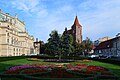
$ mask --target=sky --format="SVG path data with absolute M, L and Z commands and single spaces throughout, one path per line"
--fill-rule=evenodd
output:
M 52 30 L 56 30 L 61 34 L 62 34 L 66 26 L 69 30 L 74 22 L 76 14 L 77 15 L 80 23 L 82 26 L 82 32 L 83 38 L 84 40 L 87 36 L 88 37 L 93 41 L 106 36 L 111 37 L 115 37 L 120 31 L 120 0 L 0 0 L 0 8 L 3 12 L 8 13 L 12 16 L 16 15 L 17 13 L 18 17 L 20 20 L 25 22 L 26 26 L 26 28 L 29 34 L 34 36 L 34 38 L 38 38 L 38 39 L 43 41 L 46 42 L 49 37 L 49 35 Z

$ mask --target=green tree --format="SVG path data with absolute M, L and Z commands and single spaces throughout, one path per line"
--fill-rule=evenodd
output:
M 60 47 L 60 36 L 56 30 L 55 30 L 51 32 L 49 36 L 51 37 L 48 39 L 47 51 L 49 51 L 50 55 L 55 55 L 53 56 L 59 55 L 60 51 L 59 49 Z
M 82 55 L 84 50 L 84 46 L 81 44 L 76 43 L 74 47 L 75 47 L 74 50 L 74 54 L 73 52 L 74 56 Z
M 69 56 L 71 52 L 72 53 L 73 52 L 73 48 L 75 48 L 71 45 L 73 44 L 73 39 L 72 35 L 66 33 L 66 34 L 63 35 L 61 41 L 62 39 L 62 46 L 63 50 L 62 48 L 63 52 L 63 56 Z
M 86 53 L 86 54 L 91 51 L 93 47 L 93 42 L 89 39 L 91 38 L 86 37 L 86 39 L 82 41 L 83 49 L 84 49 L 84 53 Z

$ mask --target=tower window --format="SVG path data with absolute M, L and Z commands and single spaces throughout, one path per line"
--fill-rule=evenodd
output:
M 75 33 L 74 29 L 73 32 L 74 33 Z

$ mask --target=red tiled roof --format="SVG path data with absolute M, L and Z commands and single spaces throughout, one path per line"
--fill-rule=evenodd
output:
M 75 26 L 79 26 L 77 27 L 81 26 L 79 23 L 77 16 L 76 17 L 74 23 L 72 26 L 72 27 Z
M 96 50 L 104 49 L 111 48 L 113 44 L 112 41 L 113 40 L 107 40 L 109 41 L 105 41 L 99 44 L 95 49 Z

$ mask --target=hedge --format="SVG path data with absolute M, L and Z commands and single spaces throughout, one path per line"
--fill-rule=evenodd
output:
M 19 59 L 23 59 L 28 57 L 26 56 L 11 56 L 9 57 L 0 57 L 0 62 L 5 61 L 14 60 Z
M 113 64 L 118 65 L 120 65 L 120 61 L 119 60 L 107 59 L 100 59 L 94 58 L 90 58 L 88 59 L 93 60 L 101 62 Z

